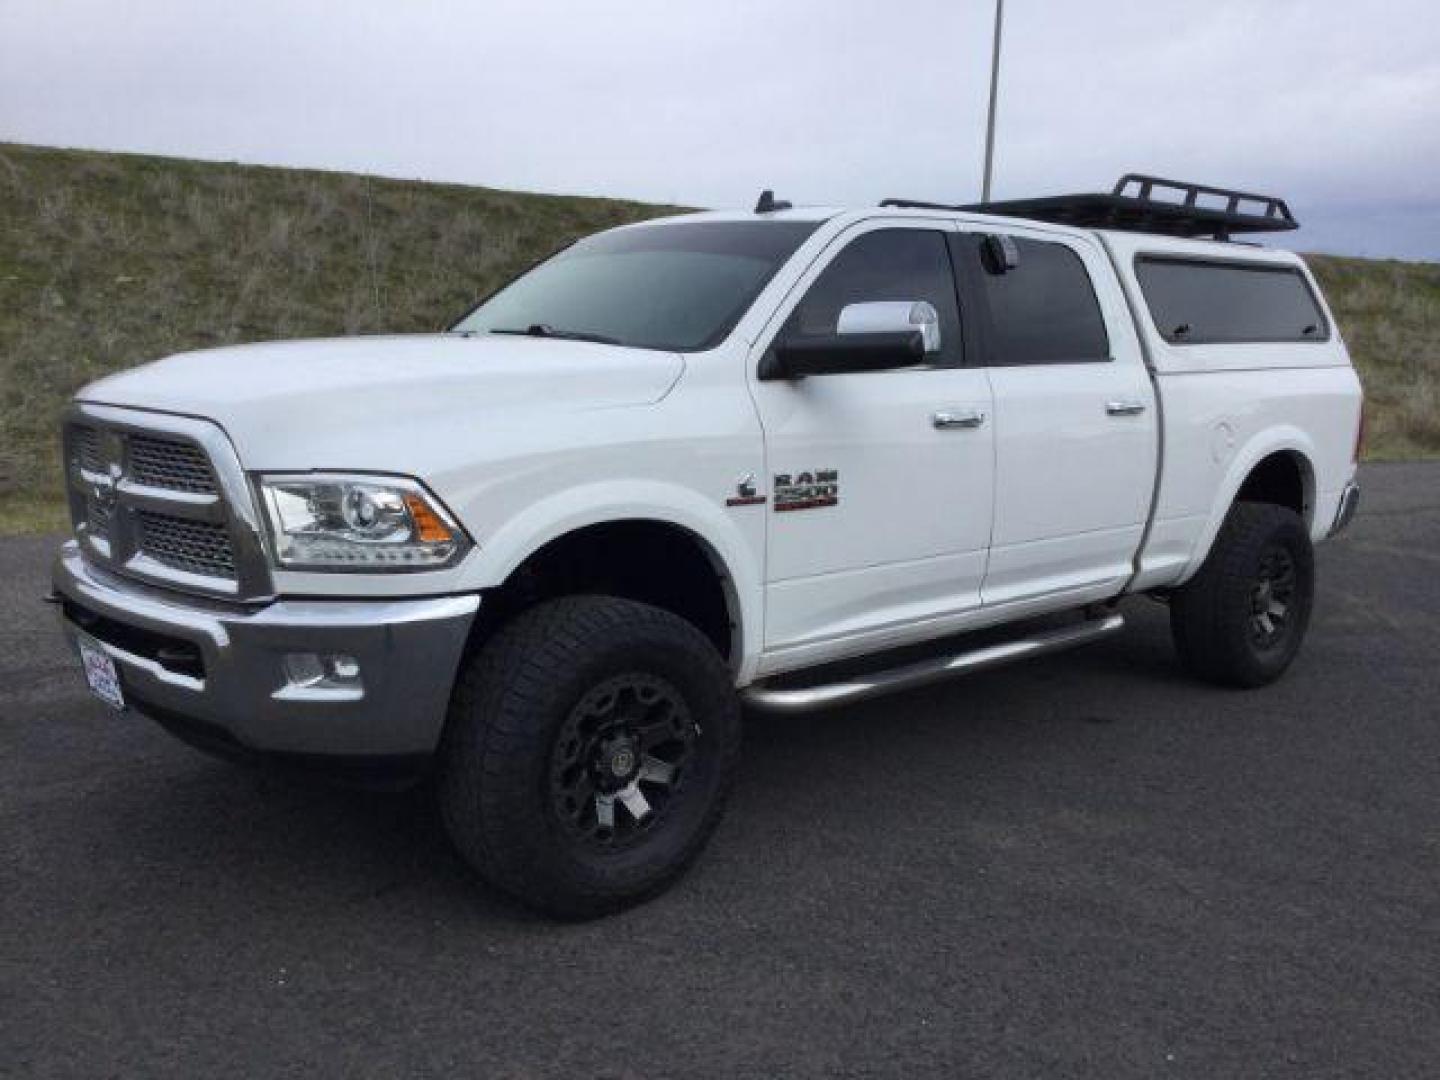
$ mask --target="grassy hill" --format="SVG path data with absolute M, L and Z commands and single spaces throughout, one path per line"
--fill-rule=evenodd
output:
M 1399 460 L 1440 456 L 1440 263 L 1418 263 L 1309 255 L 1305 258 L 1320 281 L 1366 390 L 1367 452 L 1368 460 Z
M 576 235 L 671 210 L 615 200 L 519 194 L 471 187 L 386 180 L 345 174 L 0 145 L 0 532 L 60 525 L 57 416 L 72 392 L 100 375 L 186 349 L 277 338 L 438 329 L 499 283 Z
M 185 349 L 272 338 L 436 329 L 461 312 L 473 299 L 573 236 L 670 209 L 613 200 L 533 195 L 331 173 L 0 145 L 0 532 L 60 526 L 56 419 L 72 391 L 103 374 Z M 1440 454 L 1440 265 L 1318 257 L 1313 260 L 1369 388 L 1371 454 L 1390 458 Z

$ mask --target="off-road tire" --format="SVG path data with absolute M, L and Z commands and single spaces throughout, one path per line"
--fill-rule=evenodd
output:
M 1275 681 L 1288 668 L 1302 644 L 1313 608 L 1314 552 L 1303 519 L 1290 509 L 1268 503 L 1238 502 L 1232 507 L 1200 572 L 1171 597 L 1170 614 L 1173 639 L 1182 662 L 1195 676 L 1220 685 L 1252 689 Z M 1272 635 L 1258 624 L 1260 603 L 1271 595 L 1263 587 L 1277 562 L 1293 571 L 1283 622 L 1271 617 Z
M 443 820 L 459 853 L 487 882 L 531 908 L 556 918 L 583 919 L 614 912 L 654 896 L 672 883 L 699 854 L 720 818 L 738 764 L 741 713 L 729 670 L 711 642 L 686 620 L 649 605 L 603 596 L 575 596 L 541 603 L 502 627 L 463 667 L 453 697 L 439 764 L 437 791 Z M 695 728 L 674 792 L 644 833 L 626 809 L 620 823 L 635 831 L 626 847 L 606 851 L 595 836 L 582 836 L 557 804 L 566 794 L 556 777 L 574 743 L 576 713 L 612 684 L 633 678 L 666 687 Z

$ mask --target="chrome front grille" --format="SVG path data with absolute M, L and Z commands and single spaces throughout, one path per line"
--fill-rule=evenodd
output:
M 109 540 L 113 507 L 93 499 L 87 499 L 86 508 L 86 526 L 92 534 L 108 543 Z
M 65 444 L 72 519 L 86 559 L 111 570 L 173 588 L 241 599 L 259 598 L 269 594 L 270 582 L 251 494 L 232 447 L 217 426 L 201 420 L 82 404 L 74 406 L 67 422 Z
M 199 493 L 216 491 L 216 484 L 208 462 L 202 450 L 197 446 L 180 441 L 135 433 L 128 437 L 129 474 L 138 482 L 145 485 L 164 489 Z
M 139 551 L 165 566 L 188 573 L 233 580 L 236 574 L 233 549 L 226 529 L 219 525 L 175 517 L 165 514 L 142 510 L 136 514 L 139 530 Z
M 100 433 L 96 428 L 90 427 L 77 428 L 78 442 L 78 454 L 81 465 L 87 470 L 93 472 L 103 472 L 105 467 L 100 446 Z
M 67 429 L 68 467 L 73 517 L 78 530 L 83 522 L 83 529 L 90 538 L 108 546 L 110 541 L 114 514 L 114 493 L 116 474 L 121 467 L 119 443 L 111 442 L 107 449 L 105 433 L 93 426 L 72 425 Z M 115 458 L 113 468 L 108 458 Z

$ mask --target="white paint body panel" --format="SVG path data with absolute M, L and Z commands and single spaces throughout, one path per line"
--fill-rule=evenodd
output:
M 1110 345 L 1110 361 L 989 368 L 996 416 L 996 467 L 994 535 L 983 597 L 985 604 L 998 604 L 1089 587 L 1119 590 L 1129 577 L 1149 508 L 1157 457 L 1157 410 L 1136 332 L 1102 246 L 1094 240 L 1067 238 L 1086 266 L 1104 317 Z M 1054 241 L 1057 237 L 1034 227 L 1006 229 L 1015 236 Z M 1134 404 L 1140 412 L 1114 416 L 1107 410 L 1112 403 Z
M 840 642 L 872 630 L 978 607 L 990 540 L 993 497 L 994 427 L 988 422 L 972 429 L 937 429 L 932 418 L 938 412 L 974 412 L 988 418 L 992 410 L 990 385 L 983 369 L 925 368 L 824 376 L 792 381 L 759 381 L 755 375 L 760 359 L 789 314 L 832 258 L 858 237 L 874 229 L 905 227 L 945 233 L 955 230 L 952 221 L 878 218 L 835 230 L 818 257 L 795 280 L 752 349 L 746 371 L 765 437 L 768 477 L 824 468 L 839 474 L 840 504 L 820 510 L 771 513 L 768 529 L 765 647 L 775 650 L 828 641 Z
M 1354 453 L 1362 403 L 1361 387 L 1328 304 L 1302 259 L 1292 253 L 1210 242 L 1168 241 L 1142 234 L 1103 233 L 1122 286 L 1139 317 L 1135 322 L 1151 360 L 1164 415 L 1164 458 L 1150 532 L 1132 591 L 1180 585 L 1199 569 L 1238 490 L 1255 465 L 1274 452 L 1298 454 L 1307 475 L 1307 520 L 1314 542 L 1324 540 L 1345 486 L 1355 475 Z M 1178 254 L 1300 268 L 1308 281 L 1329 326 L 1329 340 L 1303 343 L 1173 345 L 1163 339 L 1150 318 L 1134 270 L 1135 260 L 1147 254 Z
M 280 593 L 336 597 L 465 593 L 494 588 L 543 544 L 585 525 L 637 517 L 673 523 L 699 537 L 726 580 L 738 633 L 737 681 L 1115 597 L 1125 590 L 1173 587 L 1195 573 L 1249 468 L 1270 452 L 1292 451 L 1306 462 L 1311 535 L 1322 539 L 1350 478 L 1361 390 L 1332 320 L 1329 342 L 1286 346 L 1168 346 L 1151 325 L 1131 265 L 1141 251 L 1185 252 L 1300 264 L 1288 253 L 1041 225 L 969 214 L 876 209 L 848 212 L 796 211 L 780 216 L 821 222 L 718 348 L 685 355 L 553 340 L 439 335 L 269 344 L 184 355 L 103 380 L 80 393 L 82 400 L 205 417 L 222 425 L 248 471 L 341 470 L 416 476 L 438 495 L 477 542 L 460 566 L 424 575 L 276 573 Z M 844 236 L 882 224 L 1013 233 L 1066 242 L 1084 257 L 1104 312 L 1113 355 L 1110 364 L 948 369 L 817 377 L 794 384 L 756 382 L 755 365 L 774 331 Z M 836 507 L 779 515 L 771 505 L 726 506 L 740 478 L 751 474 L 768 497 L 774 473 L 837 467 L 842 494 Z M 983 410 L 990 421 L 974 430 L 936 431 L 929 414 L 942 409 Z M 1139 415 L 1110 417 L 1106 402 L 1134 397 L 1147 405 Z

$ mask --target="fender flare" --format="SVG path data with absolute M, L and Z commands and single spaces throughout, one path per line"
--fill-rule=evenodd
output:
M 1300 428 L 1290 425 L 1279 425 L 1257 433 L 1235 454 L 1219 487 L 1217 496 L 1191 558 L 1179 580 L 1181 584 L 1193 577 L 1208 556 L 1216 538 L 1243 484 L 1260 462 L 1276 453 L 1287 452 L 1296 455 L 1300 461 L 1306 497 L 1306 526 L 1310 526 L 1309 517 L 1314 512 L 1315 486 L 1314 460 L 1316 456 L 1313 440 Z
M 692 535 L 707 553 L 721 578 L 736 635 L 732 665 L 742 683 L 751 676 L 763 637 L 762 569 L 736 523 L 717 505 L 681 485 L 642 480 L 621 481 L 609 480 L 553 492 L 514 515 L 482 545 L 462 587 L 468 591 L 500 587 L 521 564 L 547 545 L 578 530 L 592 526 L 630 521 L 648 521 L 677 527 Z

